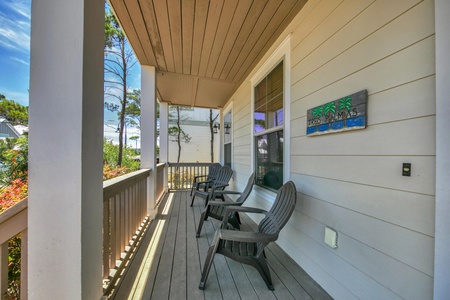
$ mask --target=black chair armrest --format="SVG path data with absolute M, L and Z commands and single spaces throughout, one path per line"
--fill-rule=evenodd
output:
M 278 234 L 274 234 L 260 233 L 241 231 L 233 230 L 219 229 L 219 238 L 223 240 L 242 242 L 255 242 L 268 243 L 277 240 L 278 236 Z

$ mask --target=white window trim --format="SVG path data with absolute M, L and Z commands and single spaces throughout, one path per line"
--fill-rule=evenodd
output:
M 231 128 L 230 133 L 231 139 L 230 137 L 231 149 L 231 159 L 232 161 L 231 168 L 234 169 L 234 160 L 233 133 L 234 124 L 233 119 L 234 121 L 233 114 L 233 105 L 234 101 L 232 100 L 221 110 L 220 121 L 220 128 L 222 129 L 220 134 L 221 148 L 220 152 L 221 150 L 220 160 L 222 165 L 226 164 L 225 163 L 224 150 L 225 141 L 224 140 L 225 133 L 224 118 L 227 114 L 231 112 Z
M 291 50 L 290 43 L 290 35 L 288 35 L 280 44 L 277 48 L 250 79 L 251 87 L 251 129 L 250 127 L 252 140 L 251 145 L 251 166 L 252 170 L 255 170 L 255 145 L 254 138 L 258 135 L 254 133 L 254 118 L 253 116 L 255 108 L 255 99 L 254 90 L 257 84 L 271 72 L 277 65 L 281 61 L 283 61 L 283 78 L 284 82 L 283 101 L 283 107 L 284 121 L 283 132 L 284 144 L 283 179 L 286 183 L 290 178 L 290 125 L 291 121 L 290 108 L 291 80 L 290 82 L 291 72 L 291 63 L 290 54 Z M 281 127 L 275 127 L 273 131 L 281 130 Z M 266 189 L 255 187 L 261 191 L 266 191 Z M 263 132 L 267 133 L 273 129 L 271 129 Z

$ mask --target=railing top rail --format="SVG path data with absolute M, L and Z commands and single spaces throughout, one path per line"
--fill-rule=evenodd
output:
M 170 167 L 173 166 L 178 167 L 195 166 L 206 166 L 204 167 L 210 166 L 216 163 L 207 163 L 189 162 L 178 163 L 174 162 L 168 162 L 168 166 Z
M 136 181 L 149 176 L 152 169 L 143 169 L 137 171 L 120 176 L 103 182 L 103 188 L 104 200 L 109 197 L 117 191 L 119 191 L 125 187 L 132 184 Z
M 24 210 L 27 209 L 28 205 L 28 198 L 25 198 L 0 214 L 0 225 L 10 219 Z

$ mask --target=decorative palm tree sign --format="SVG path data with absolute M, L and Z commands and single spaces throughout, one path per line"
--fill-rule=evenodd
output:
M 368 95 L 367 90 L 363 90 L 351 95 L 329 102 L 325 104 L 308 110 L 307 113 L 307 136 L 311 136 L 338 132 L 351 130 L 362 129 L 366 128 L 367 118 L 367 103 Z

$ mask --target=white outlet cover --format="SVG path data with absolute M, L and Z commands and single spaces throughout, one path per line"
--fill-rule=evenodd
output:
M 324 242 L 329 246 L 334 249 L 337 248 L 337 232 L 331 228 L 329 227 L 325 227 L 325 233 Z

